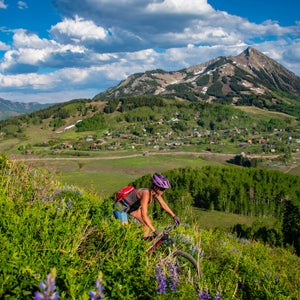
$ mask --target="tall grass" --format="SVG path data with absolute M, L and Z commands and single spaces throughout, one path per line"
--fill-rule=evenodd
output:
M 0 251 L 0 299 L 33 299 L 34 294 L 51 270 L 56 269 L 56 288 L 60 299 L 89 299 L 91 290 L 95 290 L 95 281 L 101 273 L 101 282 L 104 288 L 103 292 L 106 299 L 200 299 L 200 294 L 204 291 L 214 295 L 221 295 L 223 299 L 300 299 L 300 259 L 289 251 L 279 248 L 271 248 L 255 241 L 242 240 L 225 232 L 201 228 L 187 219 L 173 234 L 178 246 L 182 249 L 194 255 L 199 261 L 203 275 L 194 286 L 188 280 L 180 283 L 176 291 L 167 290 L 165 294 L 157 294 L 156 267 L 163 255 L 163 248 L 150 256 L 145 254 L 149 244 L 141 238 L 142 232 L 138 224 L 132 223 L 124 227 L 111 217 L 112 209 L 110 199 L 101 199 L 74 186 L 62 186 L 43 171 L 29 168 L 22 164 L 13 163 L 2 156 L 0 162 L 0 234 L 1 238 Z M 158 228 L 166 224 L 161 221 L 155 224 Z

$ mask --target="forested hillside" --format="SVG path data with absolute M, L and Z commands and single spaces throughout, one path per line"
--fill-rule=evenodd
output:
M 251 237 L 255 236 L 263 241 L 278 245 L 288 245 L 295 248 L 298 255 L 300 255 L 300 177 L 290 175 L 277 171 L 269 171 L 261 169 L 249 168 L 207 166 L 202 168 L 187 168 L 171 170 L 165 173 L 172 183 L 172 190 L 166 192 L 165 196 L 172 205 L 177 209 L 179 214 L 186 214 L 185 209 L 187 204 L 208 210 L 216 210 L 245 215 L 258 216 L 262 218 L 269 216 L 273 217 L 277 219 L 277 225 L 271 228 L 254 228 L 255 232 L 251 232 Z M 150 176 L 144 176 L 132 184 L 138 186 L 143 186 L 150 181 Z M 240 235 L 250 237 L 249 228 L 248 230 L 236 227 Z
M 111 151 L 133 149 L 144 151 L 167 150 L 181 150 L 198 151 L 209 150 L 215 152 L 228 152 L 239 153 L 243 151 L 248 154 L 263 153 L 268 154 L 275 153 L 285 161 L 290 159 L 292 153 L 298 151 L 300 142 L 298 128 L 299 120 L 286 114 L 270 112 L 260 109 L 248 107 L 237 107 L 215 103 L 194 103 L 165 98 L 158 96 L 146 97 L 142 96 L 122 98 L 106 102 L 94 102 L 84 99 L 73 101 L 64 106 L 60 104 L 19 118 L 14 118 L 0 122 L 1 134 L 0 145 L 11 139 L 18 139 L 18 145 L 14 152 L 20 154 L 51 155 L 86 155 L 87 151 L 95 153 L 103 151 Z

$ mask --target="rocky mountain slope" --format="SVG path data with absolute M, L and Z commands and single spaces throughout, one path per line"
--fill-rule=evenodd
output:
M 110 88 L 94 97 L 94 100 L 110 99 L 128 96 L 147 95 L 166 95 L 192 101 L 204 100 L 207 101 L 215 101 L 225 103 L 232 103 L 262 106 L 270 106 L 276 103 L 292 104 L 291 101 L 299 104 L 300 94 L 300 78 L 288 70 L 278 63 L 254 48 L 248 48 L 237 56 L 219 57 L 207 62 L 174 72 L 167 72 L 159 69 L 131 75 L 115 87 Z

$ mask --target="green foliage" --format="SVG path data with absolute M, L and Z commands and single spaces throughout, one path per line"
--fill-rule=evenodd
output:
M 204 86 L 208 84 L 210 79 L 210 77 L 207 73 L 206 75 L 199 77 L 198 78 L 196 81 L 196 84 L 199 86 Z
M 279 225 L 279 223 L 271 227 L 269 226 L 263 225 L 258 222 L 250 226 L 240 224 L 236 224 L 232 229 L 232 233 L 233 231 L 238 237 L 250 240 L 253 240 L 260 241 L 269 245 L 274 246 L 282 246 L 283 238 L 283 234 L 282 229 Z
M 149 257 L 145 253 L 149 243 L 142 240 L 142 228 L 134 223 L 122 227 L 119 222 L 111 218 L 112 210 L 111 199 L 101 200 L 74 187 L 61 187 L 42 172 L 10 161 L 1 155 L 0 164 L 0 231 L 1 239 L 0 280 L 0 299 L 32 299 L 34 292 L 39 289 L 39 284 L 51 270 L 56 269 L 56 289 L 59 293 L 59 299 L 88 299 L 89 290 L 94 289 L 94 283 L 100 273 L 103 275 L 104 294 L 106 299 L 197 299 L 197 291 L 208 289 L 213 296 L 220 292 L 223 299 L 270 299 L 275 296 L 279 299 L 300 299 L 299 257 L 281 248 L 270 248 L 260 243 L 239 239 L 229 234 L 208 230 L 200 230 L 188 220 L 189 213 L 185 214 L 186 221 L 172 234 L 179 248 L 190 253 L 199 258 L 202 276 L 194 287 L 189 280 L 180 283 L 178 291 L 162 295 L 156 295 L 155 265 L 162 259 L 166 245 Z M 187 187 L 189 181 L 187 176 L 181 177 L 177 175 L 172 181 L 178 202 L 173 204 L 176 211 L 182 211 L 182 206 L 186 211 L 193 199 Z M 154 219 L 156 227 L 163 226 L 163 219 Z M 140 181 L 141 185 L 151 177 L 147 176 Z M 182 190 L 175 188 L 182 181 Z
M 284 243 L 294 246 L 296 253 L 300 256 L 300 208 L 300 203 L 294 204 L 290 201 L 286 201 L 285 203 L 285 207 L 283 221 L 282 228 L 284 239 Z
M 59 117 L 56 117 L 51 120 L 49 125 L 51 126 L 49 127 L 53 127 L 53 131 L 54 130 L 60 127 L 65 125 L 66 123 L 67 122 Z
M 209 87 L 207 91 L 207 94 L 211 96 L 220 97 L 224 96 L 223 95 L 222 90 L 222 86 L 221 82 L 217 81 Z
M 189 191 L 194 199 L 196 206 L 201 208 L 212 209 L 248 215 L 281 217 L 284 207 L 284 200 L 288 198 L 293 200 L 296 204 L 299 202 L 299 198 L 300 181 L 299 177 L 282 173 L 278 171 L 269 171 L 260 169 L 252 168 L 243 169 L 232 167 L 204 166 L 203 168 L 189 168 L 177 169 L 166 172 L 167 177 L 171 180 L 174 189 L 185 189 Z
M 98 113 L 93 116 L 93 117 L 82 120 L 82 121 L 77 123 L 76 126 L 78 132 L 90 131 L 95 130 L 95 131 L 98 130 L 102 129 L 106 127 L 106 121 L 104 117 L 103 113 Z
M 192 90 L 192 84 L 190 83 L 180 83 L 178 84 L 174 84 L 167 86 L 167 90 L 174 91 L 175 95 L 179 97 L 193 102 L 193 101 L 197 101 L 197 98 L 195 94 Z
M 157 113 L 155 113 L 155 111 L 149 107 L 140 107 L 142 108 L 137 108 L 133 110 L 129 111 L 125 113 L 124 118 L 128 123 L 138 122 L 153 121 L 157 119 Z
M 257 166 L 259 159 L 255 158 L 249 158 L 244 155 L 236 155 L 234 158 L 229 160 L 228 162 L 231 163 L 235 164 L 239 166 L 248 167 L 257 167 Z
M 137 96 L 135 97 L 128 97 L 120 98 L 122 105 L 119 109 L 120 112 L 126 112 L 134 109 L 140 107 L 144 107 L 144 106 L 152 108 L 155 106 L 161 107 L 166 105 L 165 104 L 163 100 L 160 96 L 147 96 L 149 97 L 143 96 Z
M 17 125 L 9 124 L 2 129 L 2 130 L 6 135 L 8 137 L 15 137 L 19 134 L 17 133 L 22 129 Z
M 242 84 L 239 80 L 239 78 L 233 77 L 231 80 L 230 87 L 234 92 L 238 93 L 242 91 L 248 91 L 249 89 L 242 85 Z
M 224 103 L 231 103 L 233 95 L 219 97 L 211 103 L 180 101 L 159 96 L 126 97 L 107 101 L 106 103 L 91 103 L 83 100 L 66 103 L 63 107 L 55 106 L 47 109 L 45 113 L 50 111 L 54 113 L 51 119 L 42 119 L 46 116 L 40 112 L 23 118 L 0 122 L 2 141 L 12 138 L 25 138 L 29 136 L 34 139 L 32 152 L 36 154 L 49 154 L 56 150 L 60 151 L 65 139 L 74 147 L 63 152 L 72 155 L 82 155 L 82 151 L 115 150 L 121 150 L 128 149 L 129 142 L 136 144 L 136 149 L 147 150 L 154 144 L 161 149 L 199 150 L 209 148 L 218 152 L 231 151 L 235 153 L 241 152 L 240 147 L 247 148 L 242 150 L 250 154 L 261 152 L 270 153 L 272 148 L 279 154 L 287 155 L 287 135 L 291 135 L 296 142 L 298 122 L 291 117 L 275 114 L 266 113 L 255 114 L 248 110 L 246 112 L 231 105 L 224 105 Z M 50 125 L 55 131 L 66 124 L 76 125 L 75 130 L 60 130 L 59 143 L 52 148 L 48 147 L 40 148 L 36 145 L 46 144 L 49 137 L 45 130 Z M 244 99 L 248 105 L 253 105 L 256 100 L 263 107 L 268 104 L 272 105 L 272 95 L 257 97 L 253 99 L 248 95 L 241 94 L 240 97 Z M 103 141 L 101 145 L 87 147 L 83 147 L 81 133 L 86 131 Z M 17 141 L 19 145 L 8 147 L 10 154 L 17 149 L 22 149 L 21 141 Z M 258 140 L 262 137 L 268 142 L 263 144 Z M 295 151 L 297 146 L 294 142 L 290 151 Z M 220 86 L 221 82 L 217 81 L 212 87 Z M 127 136 L 127 142 L 123 138 L 119 138 L 121 134 Z M 217 90 L 213 91 L 216 96 L 221 90 Z M 185 85 L 186 91 L 191 87 Z M 247 143 L 253 139 L 253 144 Z M 33 127 L 28 124 L 37 124 Z M 91 131 L 96 131 L 94 135 Z M 140 139 L 136 139 L 137 135 Z M 287 156 L 283 160 L 287 160 Z
M 108 101 L 104 109 L 104 113 L 113 113 L 116 109 L 119 103 L 119 99 L 113 99 L 109 101 Z

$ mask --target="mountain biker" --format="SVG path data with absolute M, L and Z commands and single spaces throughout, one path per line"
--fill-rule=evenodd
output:
M 154 173 L 151 180 L 152 184 L 149 188 L 143 188 L 137 189 L 136 194 L 135 192 L 136 202 L 130 207 L 126 206 L 124 203 L 115 201 L 114 206 L 114 216 L 122 222 L 122 224 L 128 224 L 128 214 L 139 221 L 143 225 L 144 233 L 144 238 L 148 238 L 151 232 L 155 235 L 159 235 L 152 223 L 148 215 L 148 207 L 155 198 L 161 206 L 174 220 L 178 224 L 180 223 L 180 219 L 174 213 L 168 205 L 164 200 L 162 196 L 164 190 L 170 188 L 171 184 L 167 178 L 161 174 Z

